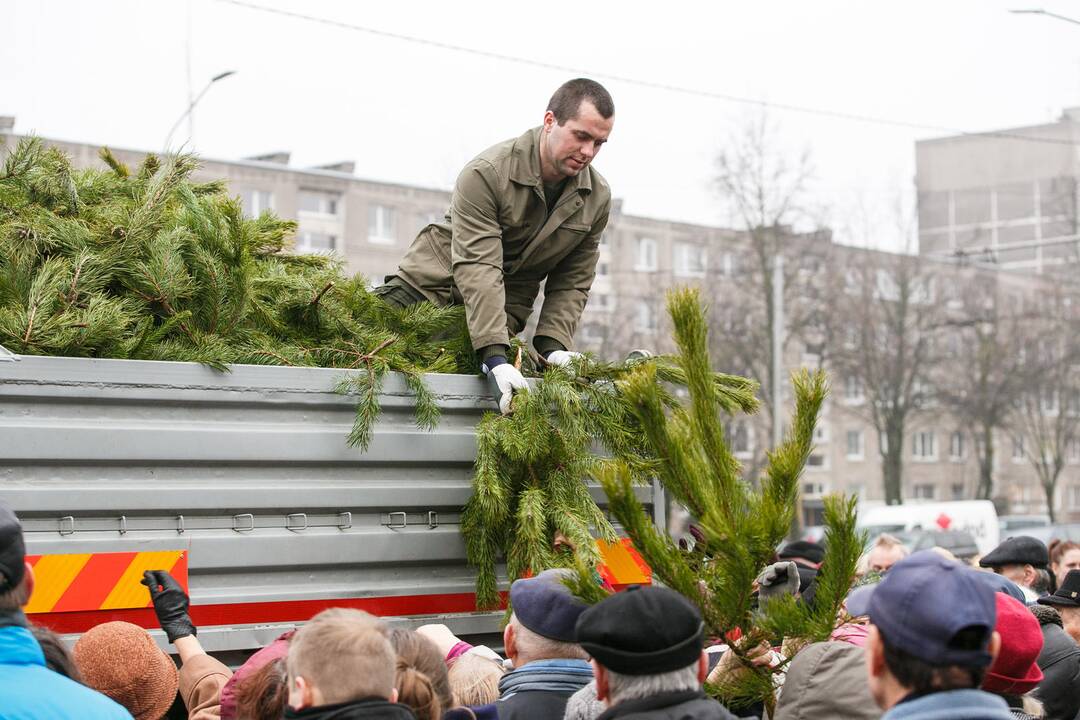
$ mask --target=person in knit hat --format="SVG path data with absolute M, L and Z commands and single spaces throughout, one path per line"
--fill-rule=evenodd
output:
M 578 641 L 591 657 L 596 683 L 596 695 L 608 708 L 598 719 L 631 718 L 638 720 L 681 718 L 696 718 L 702 720 L 734 720 L 734 716 L 702 690 L 708 671 L 708 662 L 704 649 L 705 625 L 697 608 L 679 593 L 668 588 L 632 586 L 623 591 L 610 596 L 583 612 L 577 621 L 576 634 Z
M 86 684 L 127 708 L 135 720 L 158 720 L 163 717 L 176 700 L 179 687 L 179 674 L 177 668 L 168 655 L 159 648 L 146 630 L 128 622 L 114 621 L 95 626 L 81 636 L 73 648 L 73 656 Z
M 997 617 L 995 629 L 1001 639 L 1000 650 L 983 679 L 982 690 L 1004 697 L 1014 717 L 1023 720 L 1035 720 L 1042 715 L 1041 703 L 1026 695 L 1036 688 L 1045 676 L 1036 661 L 1042 650 L 1044 641 L 1039 622 L 1028 610 L 1024 603 L 999 591 L 995 595 Z
M 25 558 L 25 546 L 21 524 L 10 506 L 0 499 L 0 719 L 17 718 L 33 718 L 37 720 L 66 720 L 73 717 L 82 720 L 130 720 L 130 713 L 110 698 L 47 668 L 46 658 L 21 609 L 28 603 L 34 588 L 34 572 Z

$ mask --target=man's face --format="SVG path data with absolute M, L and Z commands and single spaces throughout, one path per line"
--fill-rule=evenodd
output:
M 1011 564 L 993 568 L 994 572 L 1019 585 L 1029 587 L 1034 578 L 1034 570 L 1030 565 L 1018 564 Z
M 1080 644 L 1080 608 L 1061 606 L 1055 606 L 1061 617 L 1064 629 L 1073 639 L 1076 643 Z
M 898 546 L 883 546 L 879 545 L 872 548 L 867 560 L 869 570 L 881 573 L 887 572 L 890 568 L 904 557 L 904 553 L 902 548 Z
M 551 111 L 545 114 L 542 135 L 542 160 L 561 178 L 577 176 L 595 158 L 601 147 L 607 140 L 613 125 L 613 117 L 604 119 L 590 101 L 586 100 L 581 103 L 576 118 L 566 120 L 565 124 L 560 125 Z

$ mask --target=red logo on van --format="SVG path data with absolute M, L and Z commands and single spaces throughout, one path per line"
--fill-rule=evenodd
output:
M 943 530 L 947 530 L 952 522 L 950 517 L 943 512 L 937 517 L 936 522 L 939 527 Z

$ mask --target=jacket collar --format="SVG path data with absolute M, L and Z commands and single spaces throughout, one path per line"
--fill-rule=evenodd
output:
M 15 665 L 38 665 L 44 667 L 46 663 L 41 648 L 28 629 L 17 625 L 0 626 L 0 664 Z
M 358 719 L 397 720 L 415 720 L 415 716 L 408 707 L 402 704 L 392 703 L 382 698 L 366 698 L 360 700 L 307 708 L 303 710 L 295 710 L 287 706 L 283 716 L 288 720 L 354 720 Z
M 517 184 L 537 187 L 542 184 L 539 150 L 540 135 L 542 130 L 542 125 L 526 132 L 515 141 L 510 166 L 510 179 Z M 570 181 L 564 192 L 578 192 L 591 193 L 592 189 L 591 176 L 591 164 Z
M 661 693 L 648 697 L 621 702 L 609 708 L 599 716 L 596 720 L 609 720 L 623 716 L 671 707 L 693 700 L 706 699 L 706 694 L 701 690 L 685 690 Z

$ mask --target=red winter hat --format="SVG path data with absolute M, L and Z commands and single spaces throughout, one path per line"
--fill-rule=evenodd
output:
M 982 689 L 997 694 L 1021 695 L 1033 690 L 1044 677 L 1036 661 L 1043 647 L 1043 637 L 1038 619 L 1019 601 L 1003 593 L 995 593 L 997 616 L 995 631 L 1000 635 L 1001 643 L 999 653 L 983 679 Z

